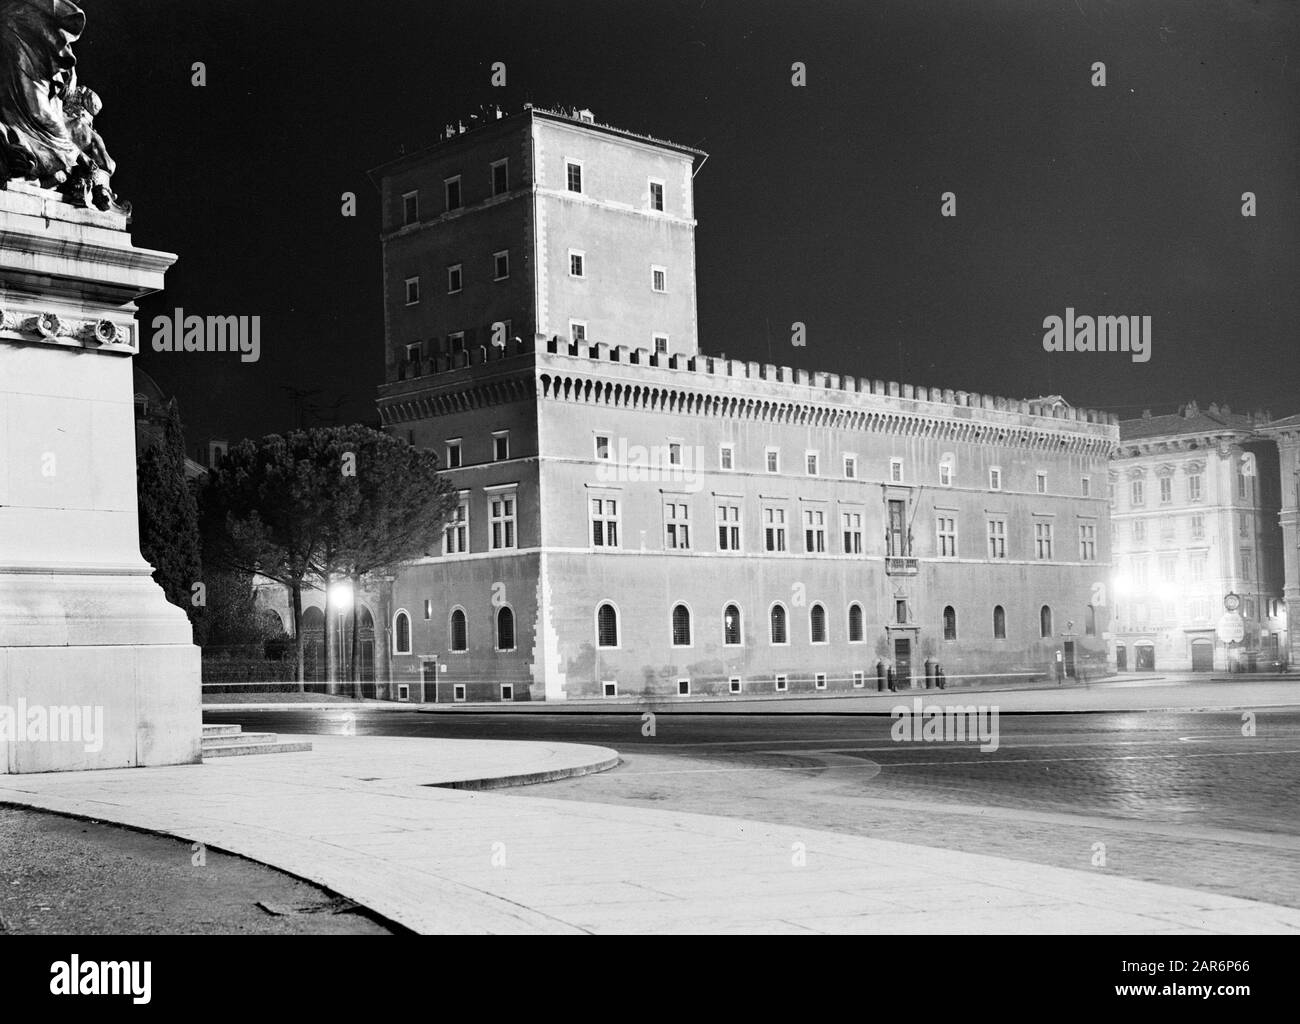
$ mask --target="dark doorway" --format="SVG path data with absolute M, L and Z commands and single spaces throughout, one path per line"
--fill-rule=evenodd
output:
M 889 500 L 888 505 L 888 554 L 892 556 L 905 556 L 911 554 L 906 548 L 905 540 L 906 536 L 904 502 L 900 500 Z
M 896 685 L 899 689 L 911 687 L 912 670 L 911 661 L 911 640 L 906 638 L 896 638 L 894 644 Z
M 1064 653 L 1064 669 L 1066 677 L 1071 678 L 1076 678 L 1075 653 L 1075 645 L 1073 641 L 1064 641 L 1063 647 Z
M 1213 672 L 1213 643 L 1208 640 L 1199 640 L 1192 643 L 1191 649 L 1192 661 L 1192 671 L 1199 672 Z
M 431 703 L 436 702 L 436 689 L 438 664 L 436 658 L 421 661 L 421 693 L 420 700 L 424 703 Z
M 1117 671 L 1127 671 L 1127 648 L 1123 645 L 1117 645 L 1116 652 L 1116 667 Z
M 1146 645 L 1135 647 L 1135 668 L 1139 671 L 1154 671 L 1155 667 L 1155 651 L 1154 646 Z

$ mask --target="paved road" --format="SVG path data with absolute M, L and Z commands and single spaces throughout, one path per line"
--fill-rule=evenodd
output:
M 1300 709 L 1260 710 L 1254 719 L 1255 736 L 1244 736 L 1242 714 L 1219 712 L 1000 715 L 998 750 L 984 752 L 971 743 L 893 741 L 889 716 L 656 715 L 652 736 L 640 714 L 432 714 L 351 707 L 345 710 L 207 713 L 204 720 L 288 733 L 338 734 L 349 726 L 362 735 L 558 740 L 611 746 L 624 754 L 624 766 L 603 775 L 516 791 L 536 795 L 724 814 L 1079 868 L 1104 855 L 1108 867 L 1130 876 L 1300 907 Z

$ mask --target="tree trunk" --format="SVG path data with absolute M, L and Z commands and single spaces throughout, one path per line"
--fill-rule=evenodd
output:
M 331 577 L 327 574 L 321 579 L 324 590 L 325 628 L 325 668 L 326 692 L 332 695 L 336 693 L 337 671 L 337 660 L 335 648 L 335 610 L 331 598 Z
M 305 663 L 302 630 L 302 606 L 301 581 L 296 580 L 287 586 L 290 592 L 294 632 L 294 642 L 296 666 L 296 678 L 300 692 L 305 692 Z
M 359 613 L 358 608 L 360 596 L 360 578 L 354 575 L 352 579 L 353 595 L 351 614 L 351 624 L 352 632 L 350 652 L 350 667 L 349 676 L 353 683 L 353 694 L 355 698 L 360 698 L 362 694 L 358 657 L 359 653 Z

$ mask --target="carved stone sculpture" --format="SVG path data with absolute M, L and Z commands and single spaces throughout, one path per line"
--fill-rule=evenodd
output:
M 0 188 L 13 179 L 34 180 L 43 187 L 57 189 L 70 204 L 127 213 L 130 208 L 118 203 L 109 183 L 115 166 L 92 122 L 103 105 L 95 92 L 78 84 L 73 44 L 79 39 L 87 21 L 84 12 L 69 0 L 0 0 Z

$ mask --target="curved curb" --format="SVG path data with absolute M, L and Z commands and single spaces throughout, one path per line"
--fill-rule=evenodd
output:
M 525 786 L 604 772 L 617 767 L 621 760 L 617 753 L 611 751 L 613 756 L 590 764 L 511 775 L 425 784 L 431 788 L 440 788 L 479 791 Z

